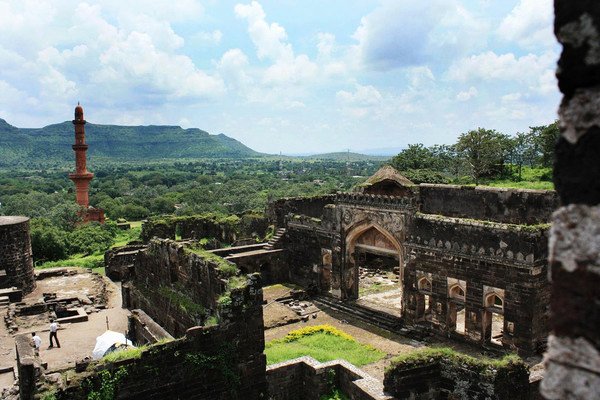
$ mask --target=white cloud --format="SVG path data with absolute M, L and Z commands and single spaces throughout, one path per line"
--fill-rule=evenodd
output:
M 382 95 L 375 87 L 368 85 L 365 86 L 357 84 L 354 92 L 343 91 L 338 91 L 336 94 L 336 99 L 346 105 L 362 107 L 369 107 L 379 105 L 382 100 Z
M 358 41 L 357 50 L 360 59 L 367 65 L 384 70 L 392 68 L 424 64 L 434 58 L 452 58 L 477 48 L 484 44 L 486 37 L 483 33 L 487 27 L 486 23 L 476 18 L 457 1 L 449 0 L 416 1 L 412 0 L 384 0 L 379 8 L 363 18 L 353 37 Z
M 204 31 L 199 32 L 192 36 L 192 40 L 202 45 L 216 45 L 220 44 L 224 33 L 217 29 L 210 32 Z
M 249 64 L 248 58 L 242 50 L 235 48 L 237 49 L 232 49 L 223 54 L 217 66 L 220 75 L 224 78 L 225 82 L 235 90 L 245 92 L 252 80 L 246 71 Z
M 553 7 L 552 0 L 521 0 L 503 20 L 498 29 L 498 34 L 504 39 L 508 41 L 513 41 L 525 48 L 533 50 L 537 49 L 541 46 L 546 47 L 551 47 L 556 45 L 556 41 L 553 34 Z
M 145 86 L 145 91 L 151 96 L 158 94 L 162 95 L 171 100 L 188 97 L 203 98 L 208 98 L 221 95 L 224 90 L 224 85 L 220 78 L 211 76 L 196 67 L 188 56 L 170 53 L 158 49 L 148 34 L 132 31 L 125 40 L 115 43 L 100 55 L 100 60 L 102 67 L 98 74 L 100 79 L 105 83 L 126 85 L 134 90 L 141 85 Z
M 462 102 L 467 101 L 476 96 L 477 96 L 478 92 L 476 88 L 472 86 L 466 91 L 462 91 L 457 94 L 456 98 L 457 100 Z
M 447 73 L 449 78 L 460 82 L 477 81 L 492 81 L 496 80 L 511 81 L 529 85 L 533 88 L 539 87 L 540 81 L 540 77 L 548 71 L 553 71 L 555 60 L 555 54 L 548 52 L 540 55 L 530 54 L 519 57 L 512 53 L 501 54 L 499 55 L 492 51 L 486 52 L 461 59 L 452 64 Z
M 284 28 L 277 23 L 273 23 L 269 24 L 266 20 L 266 15 L 261 5 L 256 1 L 252 1 L 249 5 L 237 4 L 234 9 L 236 14 L 239 18 L 246 19 L 248 23 L 248 31 L 253 42 L 257 50 L 257 55 L 260 59 L 283 60 L 281 59 L 289 60 L 293 58 L 293 51 L 291 45 L 286 42 L 287 36 Z
M 323 32 L 317 34 L 317 47 L 319 56 L 327 58 L 331 56 L 332 54 L 335 43 L 335 35 L 328 33 L 321 33 Z

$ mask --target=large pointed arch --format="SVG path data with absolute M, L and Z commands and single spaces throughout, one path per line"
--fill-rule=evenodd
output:
M 372 230 L 383 237 L 390 246 L 381 247 L 381 250 L 396 257 L 398 261 L 399 271 L 399 284 L 402 288 L 403 278 L 403 264 L 404 250 L 398 239 L 387 230 L 378 224 L 367 220 L 358 223 L 352 226 L 347 232 L 345 239 L 346 257 L 345 266 L 343 274 L 346 282 L 346 298 L 358 298 L 358 268 L 354 256 L 357 245 L 362 236 Z

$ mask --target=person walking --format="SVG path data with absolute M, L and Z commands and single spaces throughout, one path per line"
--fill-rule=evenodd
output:
M 49 348 L 53 348 L 53 338 L 56 342 L 57 348 L 61 348 L 60 343 L 57 336 L 58 324 L 55 320 L 51 320 L 50 329 L 50 334 L 49 338 L 50 344 Z
M 36 355 L 39 355 L 39 351 L 41 346 L 42 341 L 40 337 L 34 332 L 32 332 L 32 339 L 33 345 L 35 352 Z

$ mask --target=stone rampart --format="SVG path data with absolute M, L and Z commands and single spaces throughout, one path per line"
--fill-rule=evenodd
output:
M 422 213 L 490 221 L 513 224 L 525 224 L 532 225 L 549 222 L 553 211 L 558 207 L 558 195 L 552 191 L 516 189 L 446 185 L 423 184 L 419 186 L 419 199 Z
M 512 265 L 542 263 L 547 259 L 547 245 L 549 224 L 533 226 L 504 224 L 452 218 L 423 214 L 417 214 L 407 228 L 408 239 L 405 246 L 422 246 L 440 250 L 446 254 L 450 253 L 464 256 L 509 263 Z
M 30 293 L 35 287 L 35 281 L 29 227 L 29 218 L 25 217 L 5 216 L 0 216 L 0 288 L 5 288 L 14 286 L 22 290 L 24 294 Z

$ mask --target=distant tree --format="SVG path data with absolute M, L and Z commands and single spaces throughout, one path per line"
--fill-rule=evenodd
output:
M 510 138 L 510 146 L 508 152 L 508 161 L 513 165 L 517 167 L 518 181 L 522 179 L 522 167 L 527 164 L 531 166 L 535 157 L 535 151 L 530 134 L 522 133 L 517 133 L 515 137 Z
M 95 223 L 89 223 L 80 226 L 68 234 L 69 250 L 70 254 L 91 254 L 106 251 L 113 243 L 116 232 L 112 224 L 102 225 Z
M 32 251 L 34 259 L 37 262 L 51 261 L 63 259 L 68 256 L 67 233 L 52 224 L 51 220 L 43 218 L 31 219 L 31 227 L 30 225 Z
M 532 137 L 532 141 L 535 147 L 535 150 L 538 155 L 536 163 L 543 167 L 552 167 L 554 156 L 554 149 L 557 141 L 560 135 L 560 129 L 559 131 L 558 121 L 553 122 L 555 123 L 543 126 L 530 127 L 530 133 Z
M 419 142 L 418 144 L 410 144 L 407 149 L 402 150 L 399 154 L 392 158 L 390 164 L 395 168 L 400 171 L 414 170 L 418 169 L 431 168 L 433 160 L 433 154 L 431 150 L 427 148 Z
M 477 184 L 483 178 L 501 174 L 505 159 L 511 143 L 509 137 L 494 130 L 490 130 L 482 128 L 461 134 L 458 139 L 456 146 L 457 151 L 462 155 L 470 167 L 472 177 Z
M 53 223 L 63 230 L 70 231 L 74 229 L 76 225 L 82 221 L 82 217 L 81 217 L 83 209 L 81 206 L 74 202 L 67 202 L 56 205 L 49 211 L 49 216 Z

